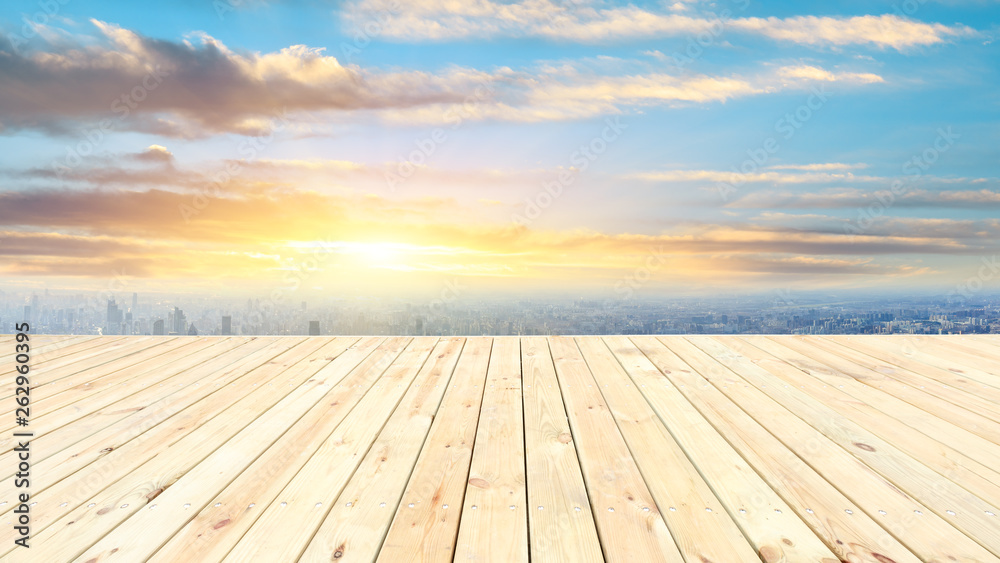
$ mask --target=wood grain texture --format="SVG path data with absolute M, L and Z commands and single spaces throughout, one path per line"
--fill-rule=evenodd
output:
M 437 337 L 417 337 L 412 341 L 316 452 L 267 508 L 226 557 L 224 561 L 277 561 L 298 559 L 321 524 L 328 510 L 336 500 L 384 426 L 404 397 L 411 396 L 411 386 L 435 346 Z
M 466 343 L 455 369 L 451 384 L 443 399 L 424 446 L 417 460 L 378 556 L 378 562 L 423 562 L 450 561 L 453 555 L 466 488 L 493 342 L 490 338 L 470 337 Z
M 606 561 L 659 561 L 680 562 L 684 560 L 645 481 L 622 436 L 612 413 L 598 389 L 590 369 L 573 339 L 553 337 L 549 342 L 579 455 Z
M 759 560 L 756 552 L 693 465 L 631 381 L 615 357 L 599 337 L 577 337 L 578 346 L 593 375 L 598 389 L 617 423 L 619 429 L 680 551 L 687 561 L 720 561 L 749 562 Z
M 450 381 L 464 342 L 463 338 L 453 337 L 440 341 L 370 449 L 327 514 L 324 521 L 299 559 L 303 563 L 313 562 L 322 563 L 334 560 L 348 562 L 372 562 L 377 558 L 381 545 L 438 408 Z M 436 503 L 441 501 L 432 497 L 421 502 Z
M 515 338 L 495 338 L 492 349 L 473 454 L 454 556 L 456 561 L 491 561 L 509 563 L 528 561 L 528 535 L 523 416 L 521 393 L 522 387 L 519 340 Z
M 993 529 L 986 513 L 990 506 L 909 456 L 796 389 L 784 386 L 771 375 L 745 358 L 728 351 L 709 337 L 688 337 L 671 341 L 670 346 L 711 383 L 728 395 L 736 398 L 744 409 L 801 455 L 809 455 L 815 467 L 826 477 L 838 483 L 845 492 L 871 516 L 879 515 L 897 525 L 893 530 L 911 549 L 930 558 L 966 560 L 975 561 L 996 556 L 983 546 L 993 545 L 1000 534 L 1000 527 Z M 967 529 L 973 531 L 977 541 L 959 531 Z M 947 505 L 956 515 L 946 515 Z
M 825 534 L 826 530 L 814 516 L 801 510 L 805 520 L 769 484 L 712 425 L 627 337 L 605 337 L 606 342 L 631 379 L 693 463 L 764 561 L 812 562 L 835 563 L 839 560 L 816 534 L 821 533 L 827 542 L 835 545 L 839 538 Z
M 596 562 L 603 561 L 600 544 L 584 481 L 549 348 L 545 337 L 523 338 L 521 344 L 521 358 L 523 374 L 523 392 L 530 548 L 533 561 L 558 563 L 563 561 Z
M 14 546 L 16 444 L 10 417 L 0 423 L 0 562 L 375 561 L 382 563 L 458 561 L 764 563 L 972 563 L 1000 561 L 1000 336 L 746 336 L 447 337 L 33 337 L 37 386 L 33 392 L 31 550 Z M 13 394 L 12 363 L 0 364 L 0 393 Z M 11 401 L 0 412 L 13 416 Z M 0 348 L 0 361 L 14 356 Z

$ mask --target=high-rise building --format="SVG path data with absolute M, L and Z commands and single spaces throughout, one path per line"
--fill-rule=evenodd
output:
M 163 319 L 157 319 L 153 324 L 152 335 L 165 335 L 165 324 Z
M 23 309 L 23 321 L 26 322 L 30 322 L 31 320 L 31 306 L 29 305 L 25 305 Z
M 117 335 L 122 334 L 123 313 L 116 303 L 114 299 L 108 299 L 107 306 L 106 325 L 104 334 L 111 335 Z
M 232 335 L 232 316 L 222 316 L 222 326 L 221 335 Z
M 186 318 L 182 310 L 176 307 L 175 306 L 172 315 L 172 323 L 171 332 L 180 335 L 186 334 Z
M 309 321 L 309 336 L 316 336 L 320 335 L 320 326 L 319 321 Z

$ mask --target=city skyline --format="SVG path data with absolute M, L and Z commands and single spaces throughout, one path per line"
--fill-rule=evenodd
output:
M 986 2 L 917 0 L 875 5 L 819 2 L 544 0 L 466 2 L 367 0 L 336 2 L 216 0 L 144 7 L 124 2 L 54 2 L 6 2 L 0 9 L 0 233 L 0 288 L 12 292 L 95 292 L 118 286 L 132 292 L 318 300 L 323 296 L 437 299 L 458 287 L 475 298 L 656 299 L 789 290 L 905 294 L 990 293 L 1000 288 L 1000 177 L 996 168 L 1000 112 L 996 47 L 998 5 Z
M 259 298 L 244 301 L 216 296 L 193 299 L 183 296 L 131 295 L 131 307 L 123 308 L 128 295 L 34 294 L 30 296 L 0 292 L 0 333 L 13 331 L 19 322 L 28 322 L 38 334 L 201 336 L 383 335 L 388 336 L 507 336 L 609 334 L 944 334 L 1000 333 L 1000 294 L 896 296 L 805 293 L 782 290 L 756 295 L 734 295 L 723 298 L 601 300 L 581 298 L 480 300 L 460 297 L 434 300 L 325 298 L 321 302 L 275 303 Z

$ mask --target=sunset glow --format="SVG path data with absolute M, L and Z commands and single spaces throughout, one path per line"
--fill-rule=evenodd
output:
M 770 289 L 775 287 L 897 290 L 947 288 L 976 275 L 995 253 L 1000 239 L 1000 181 L 997 173 L 995 7 L 979 3 L 925 3 L 911 13 L 846 8 L 834 14 L 819 4 L 584 2 L 390 2 L 359 0 L 339 4 L 280 2 L 210 2 L 178 6 L 170 19 L 124 3 L 65 4 L 54 14 L 35 17 L 33 3 L 7 3 L 0 13 L 0 148 L 5 156 L 0 191 L 0 275 L 10 288 L 96 289 L 125 276 L 136 290 L 254 292 L 282 286 L 294 272 L 301 287 L 359 295 L 431 291 L 456 278 L 486 293 L 563 292 L 609 296 L 641 272 L 645 295 Z

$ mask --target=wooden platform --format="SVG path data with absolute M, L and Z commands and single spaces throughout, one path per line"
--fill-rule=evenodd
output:
M 32 337 L 31 549 L 14 548 L 15 409 L 12 336 L 0 334 L 0 428 L 0 520 L 3 524 L 0 560 L 14 562 L 317 562 L 344 561 L 651 562 L 1000 562 L 1000 338 L 987 336 L 723 337 L 248 337 Z

